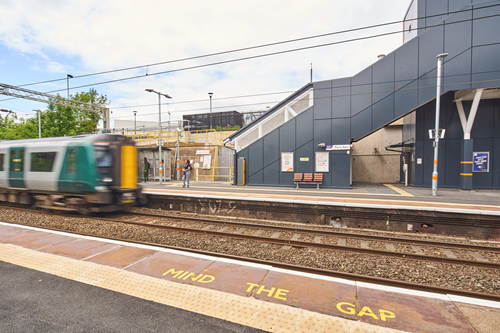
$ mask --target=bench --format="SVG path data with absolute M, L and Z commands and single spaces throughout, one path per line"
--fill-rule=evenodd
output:
M 297 190 L 299 188 L 299 184 L 316 184 L 318 189 L 323 180 L 323 174 L 321 173 L 313 173 L 315 174 L 309 173 L 303 173 L 305 174 L 300 173 L 296 173 L 295 172 L 293 181 L 296 185 Z

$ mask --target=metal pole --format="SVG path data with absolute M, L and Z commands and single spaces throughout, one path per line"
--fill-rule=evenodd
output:
M 159 104 L 159 138 L 158 142 L 159 146 L 159 183 L 161 186 L 162 182 L 163 171 L 162 166 L 162 152 L 161 141 L 162 137 L 161 118 L 161 96 L 162 95 L 158 94 Z
M 180 131 L 177 130 L 177 136 L 176 153 L 176 161 L 177 179 L 178 181 L 181 180 L 180 177 L 180 158 L 179 145 L 180 135 Z
M 212 97 L 213 93 L 210 92 L 209 94 L 210 102 L 210 129 L 212 129 Z
M 39 126 L 38 125 L 39 129 L 39 138 L 41 138 L 41 110 L 37 110 L 38 112 L 38 124 Z
M 69 78 L 73 78 L 73 76 L 69 74 L 67 74 L 67 97 L 69 100 Z
M 137 111 L 133 111 L 134 113 L 134 135 L 136 135 L 136 117 Z
M 432 195 L 437 197 L 438 177 L 438 156 L 439 134 L 439 126 L 440 106 L 441 84 L 441 77 L 443 58 L 447 56 L 449 53 L 445 53 L 437 55 L 437 78 L 436 101 L 435 129 L 434 140 L 434 160 L 432 178 Z

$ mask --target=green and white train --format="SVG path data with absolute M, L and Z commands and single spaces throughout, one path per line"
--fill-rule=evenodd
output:
M 107 212 L 116 211 L 135 204 L 141 197 L 141 188 L 138 184 L 138 164 L 137 151 L 134 141 L 122 135 L 108 134 L 96 134 L 71 137 L 66 137 L 20 140 L 0 141 L 0 201 L 25 204 L 43 208 L 71 211 L 77 211 L 83 214 L 94 212 Z

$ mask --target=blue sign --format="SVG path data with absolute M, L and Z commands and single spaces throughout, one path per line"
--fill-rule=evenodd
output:
M 473 155 L 473 172 L 489 172 L 489 152 L 474 152 Z

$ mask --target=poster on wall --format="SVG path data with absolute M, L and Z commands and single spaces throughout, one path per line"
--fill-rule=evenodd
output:
M 205 155 L 203 159 L 203 169 L 210 169 L 211 167 L 211 155 Z
M 283 153 L 282 151 L 281 156 L 281 172 L 293 172 L 294 170 L 293 164 L 294 154 L 293 152 L 287 153 Z
M 473 155 L 473 172 L 489 172 L 489 152 L 474 152 Z
M 329 152 L 316 152 L 315 167 L 315 172 L 329 172 Z

